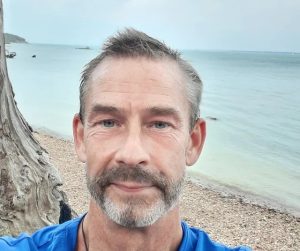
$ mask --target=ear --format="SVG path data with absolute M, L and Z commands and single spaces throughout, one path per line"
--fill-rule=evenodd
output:
M 204 120 L 202 119 L 198 119 L 195 124 L 191 132 L 190 133 L 189 142 L 186 153 L 186 165 L 190 166 L 194 164 L 198 159 L 202 150 L 204 143 L 206 135 L 206 124 Z
M 80 114 L 75 114 L 74 118 L 73 119 L 73 135 L 75 147 L 78 157 L 81 162 L 86 162 L 86 156 L 84 140 L 84 127 L 79 115 Z

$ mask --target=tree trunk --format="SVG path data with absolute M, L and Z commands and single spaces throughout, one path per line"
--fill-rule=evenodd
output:
M 64 203 L 63 193 L 57 189 L 62 183 L 57 171 L 49 162 L 47 153 L 34 138 L 32 134 L 32 130 L 19 111 L 14 100 L 14 96 L 11 84 L 8 75 L 6 63 L 4 38 L 3 31 L 3 15 L 2 0 L 0 0 L 0 86 L 0 235 L 17 235 L 21 232 L 25 231 L 30 233 L 43 226 L 58 223 L 60 216 L 60 208 Z

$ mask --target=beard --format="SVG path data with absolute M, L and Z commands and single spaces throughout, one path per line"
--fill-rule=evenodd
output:
M 141 167 L 142 166 L 133 166 L 121 165 L 105 170 L 99 177 L 89 177 L 87 174 L 87 186 L 92 198 L 93 198 L 103 211 L 111 220 L 120 225 L 127 228 L 138 228 L 150 226 L 175 206 L 178 202 L 184 180 L 185 172 L 180 176 L 178 180 L 168 180 L 163 174 L 154 172 Z M 113 198 L 107 189 L 113 182 L 122 182 L 124 181 L 129 181 L 139 183 L 144 183 L 151 184 L 156 190 L 154 197 L 139 195 L 125 196 L 122 198 Z

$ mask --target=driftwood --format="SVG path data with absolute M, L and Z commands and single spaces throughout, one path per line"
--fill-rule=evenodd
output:
M 0 86 L 0 235 L 17 235 L 22 231 L 31 232 L 43 226 L 58 223 L 60 218 L 60 208 L 67 209 L 63 194 L 57 187 L 63 184 L 57 171 L 49 162 L 47 153 L 33 137 L 31 128 L 25 120 L 17 108 L 12 87 L 8 75 L 5 54 L 5 48 L 3 30 L 3 15 L 2 0 L 0 0 Z

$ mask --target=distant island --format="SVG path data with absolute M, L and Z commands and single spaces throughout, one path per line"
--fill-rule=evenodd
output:
M 7 33 L 4 33 L 4 36 L 5 44 L 14 43 L 28 43 L 25 39 L 19 36 Z

